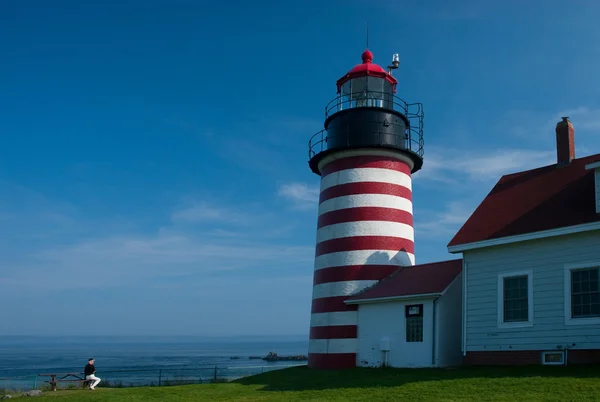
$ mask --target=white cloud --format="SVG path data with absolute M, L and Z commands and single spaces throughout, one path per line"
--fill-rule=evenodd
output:
M 177 280 L 183 276 L 193 276 L 195 281 L 202 281 L 214 274 L 219 275 L 225 272 L 263 270 L 268 267 L 276 267 L 277 271 L 269 276 L 284 277 L 290 274 L 289 269 L 306 267 L 310 273 L 314 255 L 314 247 L 309 241 L 306 245 L 282 241 L 281 234 L 289 231 L 288 227 L 261 227 L 257 224 L 242 232 L 229 231 L 218 228 L 205 231 L 181 231 L 174 228 L 161 228 L 153 234 L 128 233 L 100 234 L 84 239 L 77 238 L 63 243 L 43 243 L 31 248 L 28 252 L 3 261 L 3 269 L 0 273 L 0 283 L 11 283 L 15 289 L 51 291 L 70 288 L 122 286 L 167 280 L 173 287 L 186 286 L 186 280 Z M 46 272 L 53 272 L 49 277 Z
M 450 148 L 430 147 L 426 149 L 423 169 L 415 175 L 415 180 L 428 180 L 451 184 L 474 184 L 469 182 L 497 181 L 502 175 L 536 168 L 556 163 L 555 128 L 562 116 L 568 116 L 575 127 L 576 156 L 580 157 L 600 152 L 600 138 L 597 134 L 600 129 L 600 109 L 583 106 L 554 113 L 526 110 L 509 110 L 500 121 L 491 130 L 495 136 L 502 132 L 505 143 L 514 142 L 514 137 L 518 138 L 518 142 L 523 147 L 513 148 L 504 146 L 498 149 L 488 149 L 484 147 L 466 148 Z M 511 126 L 506 128 L 509 121 Z
M 450 239 L 466 221 L 476 208 L 477 204 L 471 201 L 452 201 L 445 205 L 444 209 L 440 211 L 417 211 L 415 215 L 415 234 L 416 238 L 431 238 L 440 237 Z
M 520 149 L 478 150 L 438 149 L 434 148 L 425 160 L 423 170 L 415 175 L 415 181 L 416 187 L 432 182 L 428 189 L 436 192 L 442 200 L 452 197 L 452 201 L 444 203 L 438 202 L 432 203 L 439 206 L 440 210 L 420 210 L 419 202 L 415 202 L 415 233 L 417 238 L 426 239 L 442 239 L 448 242 L 461 227 L 497 181 L 504 175 L 543 166 L 554 163 L 555 151 Z
M 581 152 L 583 154 L 592 154 L 600 152 L 600 139 L 597 132 L 600 131 L 600 108 L 592 108 L 585 106 L 580 106 L 575 108 L 565 110 L 555 113 L 546 113 L 537 111 L 523 110 L 513 110 L 506 113 L 504 118 L 495 126 L 494 131 L 510 134 L 521 139 L 522 142 L 536 143 L 544 145 L 545 148 L 555 148 L 555 130 L 556 124 L 562 120 L 562 117 L 568 117 L 574 126 L 575 130 L 575 139 L 576 151 L 584 149 L 590 148 L 590 152 Z M 506 121 L 510 122 L 510 130 L 507 132 Z M 576 155 L 581 154 L 577 151 Z
M 304 243 L 289 236 L 297 226 L 288 219 L 282 224 L 281 216 L 272 213 L 267 206 L 240 205 L 245 209 L 239 212 L 235 206 L 214 204 L 206 201 L 192 202 L 167 216 L 166 225 L 157 224 L 148 231 L 147 222 L 126 221 L 122 222 L 95 221 L 86 217 L 80 212 L 72 214 L 54 202 L 48 202 L 27 192 L 18 204 L 22 205 L 21 209 L 6 202 L 0 197 L 1 218 L 10 219 L 11 226 L 0 227 L 0 251 L 3 255 L 0 273 L 0 285 L 11 284 L 11 289 L 50 291 L 67 288 L 117 286 L 148 283 L 158 278 L 172 278 L 175 286 L 184 283 L 176 278 L 182 275 L 220 275 L 225 271 L 264 270 L 270 267 L 277 267 L 277 271 L 268 276 L 282 277 L 298 274 L 289 270 L 307 268 L 310 273 L 314 255 L 313 240 Z M 196 222 L 211 223 L 206 225 L 181 225 Z M 40 201 L 26 202 L 32 198 Z
M 554 163 L 555 155 L 555 150 L 506 149 L 491 150 L 437 149 L 433 148 L 426 156 L 423 170 L 414 175 L 416 180 L 423 179 L 434 180 L 449 183 L 464 183 L 465 179 L 476 181 L 497 181 L 502 175 L 535 168 Z
M 567 110 L 556 114 L 553 120 L 553 125 L 552 129 L 554 132 L 554 126 L 560 121 L 563 116 L 569 117 L 569 119 L 573 124 L 576 131 L 581 130 L 585 131 L 592 130 L 600 130 L 600 109 L 593 109 L 583 106 L 581 106 L 576 108 Z
M 172 220 L 176 222 L 198 223 L 199 222 L 225 222 L 242 224 L 248 222 L 248 216 L 231 209 L 213 206 L 205 202 L 199 202 L 194 205 L 189 207 L 177 210 L 172 215 Z
M 298 209 L 308 209 L 316 207 L 319 199 L 319 187 L 310 187 L 303 183 L 289 183 L 287 184 L 281 185 L 278 191 L 278 195 L 292 201 L 292 206 Z
M 175 208 L 171 215 L 171 221 L 174 225 L 181 224 L 209 223 L 213 226 L 218 225 L 225 225 L 229 226 L 226 230 L 224 227 L 216 229 L 221 229 L 222 231 L 215 230 L 214 234 L 224 235 L 226 231 L 230 235 L 232 234 L 230 226 L 241 226 L 247 227 L 251 225 L 259 224 L 272 223 L 276 217 L 272 212 L 261 203 L 254 203 L 246 202 L 240 199 L 235 203 L 213 198 L 209 201 L 192 198 L 188 198 L 177 208 Z
M 499 179 L 501 175 L 530 169 L 554 163 L 555 161 L 555 151 L 544 151 L 521 149 L 501 149 L 485 155 L 471 157 L 467 156 L 464 160 L 455 160 L 453 165 L 456 171 L 460 172 L 464 172 L 473 179 Z
M 153 278 L 166 278 L 192 274 L 203 275 L 218 272 L 260 268 L 266 264 L 283 263 L 288 266 L 292 263 L 310 266 L 313 259 L 314 247 L 291 245 L 275 245 L 269 241 L 252 241 L 236 238 L 231 241 L 207 238 L 206 236 L 193 236 L 189 234 L 159 233 L 152 236 L 112 236 L 80 242 L 60 247 L 53 247 L 33 253 L 33 260 L 24 272 L 15 271 L 14 280 L 19 280 L 23 286 L 47 286 L 55 290 L 62 287 L 111 286 L 148 281 Z M 27 281 L 28 277 L 41 275 L 51 269 L 54 274 L 50 277 L 44 276 L 44 281 Z

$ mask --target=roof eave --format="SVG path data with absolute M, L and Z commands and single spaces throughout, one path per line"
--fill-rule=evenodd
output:
M 501 245 L 546 238 L 564 235 L 573 234 L 596 230 L 600 230 L 600 221 L 595 221 L 595 222 L 542 231 L 493 239 L 470 243 L 453 245 L 447 247 L 448 252 L 454 254 L 470 250 Z
M 587 170 L 600 168 L 600 161 L 585 165 L 585 169 Z
M 399 301 L 419 299 L 429 299 L 438 297 L 443 294 L 439 292 L 434 293 L 418 294 L 413 295 L 395 296 L 375 298 L 371 298 L 351 300 L 345 300 L 344 303 L 347 304 L 356 304 L 379 303 L 384 302 Z

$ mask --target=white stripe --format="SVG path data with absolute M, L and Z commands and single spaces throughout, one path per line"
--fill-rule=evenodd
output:
M 343 196 L 330 199 L 323 202 L 319 205 L 319 215 L 329 212 L 348 208 L 367 207 L 377 207 L 397 209 L 413 213 L 412 201 L 405 198 L 392 195 L 376 194 L 358 194 L 354 195 Z
M 312 298 L 315 299 L 329 297 L 349 296 L 365 288 L 373 285 L 377 283 L 377 280 L 356 280 L 354 281 L 345 281 L 324 283 L 316 285 L 314 285 Z
M 414 241 L 414 230 L 412 226 L 403 223 L 383 221 L 356 221 L 354 222 L 347 222 L 329 225 L 321 228 L 317 230 L 317 243 L 333 239 L 360 236 L 386 236 L 402 238 Z
M 346 311 L 344 312 L 337 312 L 317 313 L 311 314 L 310 327 L 330 326 L 351 325 L 357 325 L 358 321 L 358 311 Z
M 337 266 L 358 265 L 363 265 L 367 264 L 374 265 L 391 265 L 406 266 L 415 264 L 415 256 L 411 253 L 401 252 L 394 250 L 355 250 L 353 251 L 345 251 L 325 254 L 315 258 L 315 270 Z
M 330 187 L 343 184 L 362 182 L 378 182 L 401 185 L 411 190 L 412 188 L 410 176 L 402 172 L 387 169 L 377 168 L 352 168 L 338 171 L 322 177 L 320 191 L 322 191 Z
M 309 344 L 308 353 L 357 353 L 357 339 L 310 339 Z

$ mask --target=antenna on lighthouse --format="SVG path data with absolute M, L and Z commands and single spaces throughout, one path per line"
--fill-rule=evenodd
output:
M 392 75 L 392 71 L 393 69 L 397 69 L 399 66 L 399 57 L 398 53 L 394 53 L 392 57 L 392 64 L 388 66 L 387 65 L 388 73 L 388 74 Z

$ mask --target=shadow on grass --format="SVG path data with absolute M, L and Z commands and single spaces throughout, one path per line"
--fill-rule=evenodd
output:
M 550 367 L 545 366 L 497 367 L 474 367 L 450 369 L 379 369 L 361 368 L 329 371 L 313 370 L 303 367 L 284 369 L 240 379 L 232 382 L 244 385 L 262 385 L 261 391 L 293 391 L 375 387 L 396 387 L 407 383 L 449 380 L 472 379 L 531 378 L 535 377 L 576 378 L 600 378 L 600 366 L 589 366 Z

